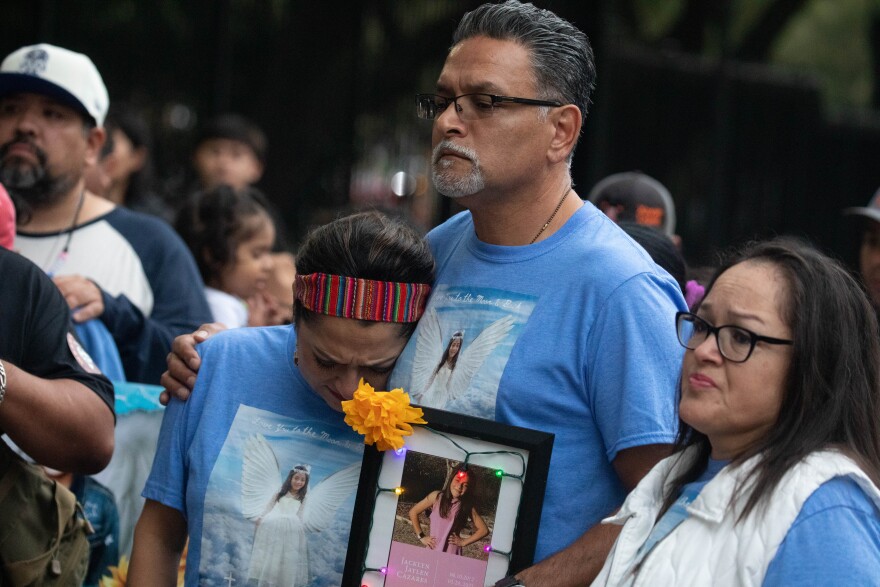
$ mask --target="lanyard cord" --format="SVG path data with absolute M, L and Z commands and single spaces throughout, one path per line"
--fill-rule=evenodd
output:
M 71 224 L 67 231 L 67 236 L 63 248 L 52 265 L 47 269 L 47 273 L 51 278 L 59 271 L 66 261 L 68 256 L 70 246 L 75 228 L 84 202 L 85 188 L 82 189 Z

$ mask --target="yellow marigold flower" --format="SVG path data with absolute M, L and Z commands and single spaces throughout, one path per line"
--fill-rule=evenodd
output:
M 424 411 L 410 405 L 409 395 L 400 388 L 385 392 L 376 392 L 372 386 L 361 379 L 352 399 L 341 403 L 345 415 L 345 422 L 357 432 L 363 435 L 365 444 L 375 444 L 378 450 L 399 449 L 404 445 L 403 436 L 412 435 L 412 424 L 427 424 L 422 418 Z
M 129 565 L 129 561 L 125 555 L 121 555 L 118 566 L 109 566 L 112 576 L 103 575 L 99 581 L 99 587 L 126 587 L 127 583 L 127 577 Z M 178 576 L 177 587 L 184 587 L 184 578 L 188 548 L 188 539 L 184 546 L 178 568 Z
M 118 566 L 109 566 L 112 576 L 103 575 L 99 582 L 100 587 L 125 587 L 127 581 L 127 577 L 129 561 L 125 555 L 121 555 Z
M 188 538 L 184 545 L 178 567 L 178 581 L 177 583 L 178 587 L 182 587 L 186 584 L 184 580 L 186 569 L 186 561 L 188 553 L 188 543 L 189 545 Z

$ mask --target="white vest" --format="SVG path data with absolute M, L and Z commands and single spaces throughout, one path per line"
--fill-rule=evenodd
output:
M 851 476 L 880 510 L 880 491 L 851 459 L 836 451 L 829 450 L 812 453 L 785 474 L 766 502 L 762 502 L 741 522 L 735 523 L 750 493 L 751 485 L 732 508 L 730 504 L 735 488 L 761 457 L 753 457 L 738 467 L 726 466 L 707 484 L 687 508 L 689 516 L 645 557 L 635 578 L 630 571 L 638 550 L 648 537 L 654 525 L 663 500 L 665 482 L 674 478 L 693 457 L 694 451 L 691 447 L 681 457 L 674 455 L 658 463 L 627 498 L 619 512 L 603 521 L 624 526 L 594 585 L 707 586 L 761 586 L 769 565 L 804 503 L 819 486 L 837 476 Z

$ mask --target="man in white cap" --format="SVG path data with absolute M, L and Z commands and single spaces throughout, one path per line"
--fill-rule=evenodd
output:
M 861 240 L 859 259 L 859 270 L 870 299 L 875 308 L 880 310 L 880 190 L 878 190 L 871 199 L 866 207 L 855 207 L 847 208 L 842 212 L 846 215 L 858 216 L 862 221 Z
M 45 43 L 18 49 L 0 63 L 0 180 L 11 193 L 19 213 L 16 248 L 52 277 L 73 311 L 74 320 L 80 323 L 97 317 L 110 332 L 120 352 L 127 380 L 157 384 L 173 337 L 189 331 L 210 317 L 197 267 L 184 244 L 168 226 L 157 219 L 120 208 L 86 190 L 83 177 L 85 167 L 95 164 L 105 139 L 104 120 L 109 105 L 108 94 L 98 70 L 88 56 Z

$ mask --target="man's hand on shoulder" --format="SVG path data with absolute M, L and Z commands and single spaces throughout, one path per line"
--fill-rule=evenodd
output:
M 177 336 L 172 343 L 172 349 L 167 358 L 168 370 L 161 375 L 160 383 L 165 389 L 160 395 L 160 401 L 162 405 L 167 405 L 172 394 L 181 401 L 186 401 L 195 385 L 197 374 L 200 367 L 200 358 L 195 346 L 227 328 L 221 323 L 202 324 L 194 333 Z
M 94 282 L 79 275 L 54 276 L 53 280 L 65 299 L 72 312 L 72 316 L 75 322 L 81 323 L 94 318 L 100 317 L 104 311 L 103 293 Z

